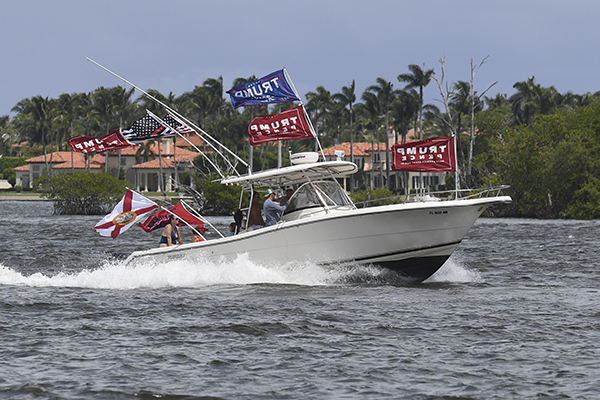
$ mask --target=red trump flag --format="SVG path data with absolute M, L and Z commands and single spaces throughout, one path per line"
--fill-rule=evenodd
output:
M 315 137 L 305 116 L 303 105 L 290 108 L 279 114 L 258 116 L 251 122 L 248 128 L 248 133 L 251 145 L 254 146 L 264 143 L 274 141 L 310 138 Z
M 392 170 L 397 171 L 430 172 L 451 172 L 456 170 L 456 166 L 454 146 L 454 137 L 445 137 L 441 138 L 432 138 L 410 143 L 400 144 L 395 144 L 392 146 L 393 156 L 393 161 Z
M 145 232 L 150 232 L 156 229 L 164 227 L 168 224 L 170 213 L 164 210 L 161 210 L 149 216 L 143 223 L 141 221 L 138 225 L 143 228 Z M 191 225 L 199 225 L 204 228 L 204 222 L 187 211 L 181 202 L 170 208 L 169 211 L 178 216 L 180 220 L 184 221 Z M 185 222 L 180 221 L 179 226 L 185 225 Z
M 80 135 L 73 137 L 68 140 L 68 144 L 71 150 L 75 152 L 90 153 L 121 149 L 129 147 L 133 145 L 125 139 L 120 132 L 120 128 L 103 137 L 97 138 Z

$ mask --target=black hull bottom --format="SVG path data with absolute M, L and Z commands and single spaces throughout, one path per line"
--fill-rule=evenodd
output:
M 445 263 L 449 256 L 434 256 L 430 257 L 424 257 L 412 258 L 398 261 L 380 262 L 374 263 L 374 264 L 391 270 L 407 278 L 412 282 L 419 283 L 430 277 Z

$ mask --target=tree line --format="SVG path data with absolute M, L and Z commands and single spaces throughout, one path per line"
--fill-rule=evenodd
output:
M 511 184 L 516 205 L 511 211 L 512 215 L 551 217 L 575 215 L 562 209 L 563 196 L 548 191 L 542 201 L 540 193 L 547 190 L 536 188 L 536 206 L 522 207 L 526 199 L 531 199 L 532 189 L 521 188 L 521 183 L 540 184 L 532 176 L 532 166 L 525 168 L 517 154 L 531 161 L 562 141 L 541 142 L 541 138 L 534 140 L 528 153 L 522 153 L 525 141 L 544 133 L 539 131 L 539 123 L 547 118 L 583 118 L 590 123 L 592 118 L 583 111 L 595 108 L 600 92 L 582 94 L 560 93 L 553 87 L 541 87 L 533 77 L 514 84 L 515 94 L 501 94 L 488 98 L 485 91 L 475 91 L 474 74 L 477 69 L 472 63 L 470 80 L 445 84 L 442 60 L 440 73 L 415 64 L 409 64 L 407 72 L 400 73 L 393 82 L 380 77 L 360 94 L 356 93 L 355 80 L 334 93 L 322 86 L 305 94 L 307 109 L 323 148 L 343 142 L 365 142 L 390 145 L 388 138 L 403 143 L 412 128 L 421 138 L 447 136 L 458 133 L 458 157 L 461 187 L 484 186 L 492 182 Z M 100 87 L 89 93 L 62 94 L 57 98 L 36 96 L 22 100 L 13 107 L 14 117 L 0 117 L 0 153 L 11 156 L 11 145 L 26 140 L 32 145 L 39 144 L 43 152 L 67 149 L 66 141 L 75 134 L 100 137 L 119 127 L 125 128 L 144 115 L 146 108 L 159 116 L 165 114 L 163 107 L 145 96 L 135 97 L 134 90 L 119 86 L 110 88 Z M 244 158 L 248 155 L 247 127 L 253 116 L 279 112 L 293 105 L 288 103 L 269 106 L 255 106 L 235 110 L 224 96 L 223 78 L 207 78 L 201 85 L 176 97 L 172 92 L 166 95 L 155 90 L 147 90 L 149 94 L 183 115 Z M 276 167 L 276 151 L 270 145 L 263 145 L 253 152 L 255 169 Z M 444 109 L 423 102 L 423 89 L 433 82 L 437 84 Z M 301 140 L 285 142 L 294 152 L 314 150 L 314 141 Z M 149 158 L 149 149 L 141 145 L 138 151 L 140 157 Z M 232 86 L 257 79 L 251 77 L 234 79 Z M 388 178 L 391 159 L 388 149 L 386 156 Z M 577 193 L 578 188 L 572 187 L 570 193 Z

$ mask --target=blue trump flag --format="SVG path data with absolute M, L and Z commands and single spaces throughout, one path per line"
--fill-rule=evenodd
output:
M 233 88 L 226 92 L 230 95 L 231 101 L 235 109 L 241 106 L 257 105 L 284 102 L 301 101 L 286 78 L 285 69 L 281 69 L 254 81 L 241 84 Z

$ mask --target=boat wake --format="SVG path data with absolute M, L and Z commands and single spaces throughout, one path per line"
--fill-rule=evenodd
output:
M 373 266 L 356 265 L 330 266 L 325 267 L 306 262 L 292 262 L 279 265 L 261 265 L 250 261 L 247 254 L 241 254 L 234 261 L 210 262 L 199 260 L 176 260 L 163 263 L 150 263 L 127 264 L 120 260 L 106 260 L 99 268 L 88 268 L 74 272 L 59 272 L 53 275 L 38 272 L 28 275 L 0 264 L 0 285 L 18 285 L 36 287 L 70 287 L 124 290 L 142 288 L 188 288 L 224 285 L 278 284 L 313 286 L 330 285 L 401 285 L 409 283 L 400 276 L 388 270 Z M 426 282 L 473 282 L 479 279 L 475 273 L 450 261 L 439 271 Z
M 484 282 L 479 271 L 468 268 L 457 253 L 454 253 L 438 271 L 423 283 L 481 283 Z

